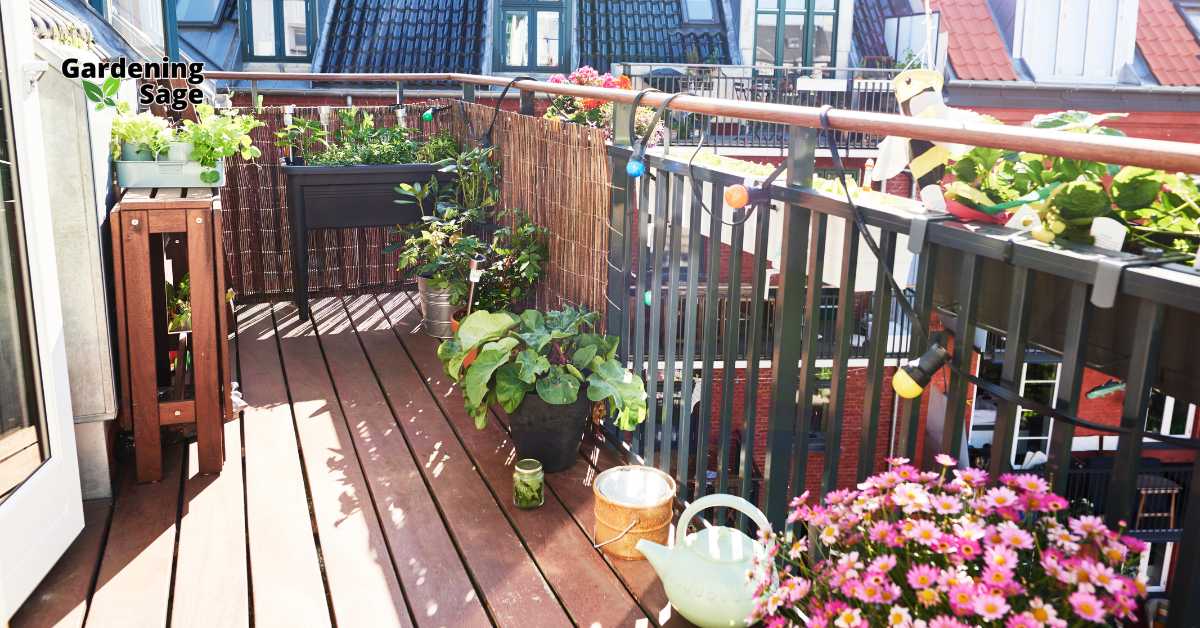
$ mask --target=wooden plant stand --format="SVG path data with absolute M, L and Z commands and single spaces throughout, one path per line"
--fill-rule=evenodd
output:
M 121 427 L 133 430 L 138 482 L 159 481 L 162 477 L 161 426 L 195 425 L 200 473 L 219 473 L 224 462 L 223 421 L 233 416 L 228 338 L 230 314 L 226 294 L 219 198 L 210 189 L 140 188 L 126 190 L 110 216 L 118 335 Z M 191 332 L 168 332 L 165 283 L 177 286 L 186 273 L 190 278 Z

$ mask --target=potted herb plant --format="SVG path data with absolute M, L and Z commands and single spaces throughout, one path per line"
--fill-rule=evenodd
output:
M 530 221 L 527 214 L 519 209 L 508 210 L 510 226 L 505 226 L 496 230 L 484 254 L 480 267 L 482 271 L 479 281 L 473 288 L 468 282 L 455 282 L 450 285 L 452 303 L 460 307 L 455 313 L 455 328 L 460 319 L 467 314 L 468 305 L 471 310 L 505 311 L 529 296 L 533 286 L 542 275 L 548 254 L 547 240 L 548 230 Z
M 579 444 L 594 403 L 607 402 L 620 429 L 630 430 L 643 421 L 647 413 L 645 385 L 615 358 L 619 338 L 594 332 L 598 313 L 570 308 L 544 313 L 530 309 L 518 316 L 508 312 L 477 311 L 466 317 L 453 337 L 439 345 L 438 354 L 447 374 L 462 385 L 465 407 L 479 429 L 486 426 L 488 404 L 497 403 L 509 414 L 511 433 L 519 458 L 531 458 L 541 461 L 546 472 L 561 471 L 571 467 L 577 457 Z M 475 349 L 479 356 L 468 366 L 464 366 L 465 357 Z
M 423 327 L 427 334 L 440 338 L 449 338 L 452 334 L 451 320 L 455 305 L 452 296 L 456 287 L 466 286 L 472 260 L 478 259 L 487 248 L 477 236 L 464 234 L 464 226 L 476 219 L 476 214 L 452 203 L 442 203 L 436 206 L 433 215 L 422 216 L 419 223 L 401 227 L 401 232 L 406 236 L 399 245 L 387 248 L 384 252 L 399 251 L 397 267 L 417 276 Z M 427 184 L 415 184 L 417 198 L 424 201 L 426 191 L 437 194 L 438 183 L 434 180 Z
M 172 129 L 168 120 L 146 112 L 134 115 L 123 114 L 114 122 L 112 138 L 117 165 L 118 183 L 124 187 L 218 187 L 224 184 L 224 158 L 239 154 L 245 159 L 255 159 L 261 151 L 255 146 L 249 132 L 263 123 L 251 116 L 238 114 L 231 110 L 218 112 L 208 104 L 196 105 L 197 121 L 185 120 L 181 128 Z
M 126 161 L 154 161 L 158 155 L 164 152 L 173 137 L 168 120 L 156 116 L 149 112 L 144 112 L 135 114 L 125 111 L 119 113 L 113 121 L 111 136 L 112 155 L 114 159 Z

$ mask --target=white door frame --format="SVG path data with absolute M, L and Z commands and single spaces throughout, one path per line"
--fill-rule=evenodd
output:
M 17 188 L 27 247 L 28 280 L 34 314 L 34 325 L 45 422 L 50 457 L 0 505 L 0 624 L 5 624 L 83 528 L 82 504 L 58 285 L 50 211 L 46 206 L 47 171 L 41 144 L 41 122 L 36 84 L 37 73 L 28 3 L 22 0 L 0 0 L 0 35 L 3 39 L 12 130 Z

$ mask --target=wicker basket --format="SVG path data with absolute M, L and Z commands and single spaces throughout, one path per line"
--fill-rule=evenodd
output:
M 644 560 L 644 556 L 634 548 L 638 540 L 644 538 L 663 545 L 667 544 L 673 513 L 673 501 L 676 494 L 676 484 L 668 474 L 651 467 L 632 465 L 608 469 L 597 476 L 593 485 L 595 497 L 595 514 L 594 537 L 596 545 L 612 557 L 630 560 Z

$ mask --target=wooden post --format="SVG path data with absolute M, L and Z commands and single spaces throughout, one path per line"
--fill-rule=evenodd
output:
M 160 430 L 164 426 L 195 425 L 201 473 L 219 473 L 225 457 L 223 437 L 224 419 L 234 417 L 230 403 L 231 377 L 228 348 L 229 313 L 225 292 L 222 235 L 218 200 L 208 188 L 185 192 L 179 189 L 128 189 L 111 215 L 117 300 L 118 348 L 122 386 L 122 426 L 133 428 L 138 481 L 145 482 L 162 480 L 163 474 Z M 166 344 L 155 339 L 167 333 L 163 283 L 166 279 L 161 241 L 183 237 L 186 254 L 173 255 L 172 280 L 178 281 L 186 270 L 190 278 L 191 331 L 187 341 L 180 339 L 178 367 L 167 395 L 160 394 L 160 364 L 166 364 Z M 190 373 L 193 383 L 191 396 L 185 394 Z M 190 368 L 184 353 L 191 350 Z

